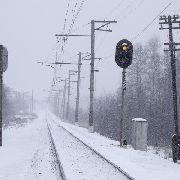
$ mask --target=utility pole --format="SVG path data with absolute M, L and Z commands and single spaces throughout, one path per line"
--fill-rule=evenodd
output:
M 7 69 L 8 65 L 8 53 L 7 48 L 6 48 L 2 45 L 0 45 L 0 146 L 2 146 L 2 114 L 3 116 L 2 112 L 3 104 L 2 105 L 3 97 L 3 71 L 4 73 Z
M 57 101 L 56 104 L 57 109 L 56 113 L 57 111 L 57 115 L 59 118 L 61 113 L 60 108 L 61 110 L 60 105 L 60 101 L 61 97 L 60 99 L 61 95 L 61 93 L 64 91 L 61 89 L 57 90 L 53 89 L 50 91 L 54 91 L 57 92 L 55 96 L 55 101 Z M 60 82 L 60 81 L 59 80 L 59 82 Z M 62 107 L 62 106 L 61 105 L 61 107 Z
M 58 82 L 62 81 L 66 82 L 64 83 L 64 87 L 63 90 L 57 90 L 60 92 L 58 93 L 63 92 L 63 94 L 61 106 L 60 116 L 64 121 L 65 116 L 65 112 L 66 102 L 66 96 L 67 82 L 68 78 L 67 78 L 63 80 L 61 80 Z M 60 94 L 59 95 L 60 97 Z
M 3 69 L 2 54 L 2 48 L 0 48 L 0 146 L 2 146 L 2 109 L 3 107 L 2 108 L 3 93 Z
M 90 37 L 90 35 L 86 35 L 74 34 L 55 34 L 56 37 L 65 37 L 63 38 L 67 37 L 65 38 L 72 37 Z M 70 81 L 69 79 L 68 93 L 67 109 L 66 112 L 66 119 L 70 118 L 68 117 L 69 115 L 69 105 L 70 91 Z M 64 63 L 63 64 L 73 64 L 71 63 Z M 60 63 L 56 62 L 55 64 L 59 64 Z M 70 76 L 69 74 L 69 78 L 70 80 Z M 62 61 L 61 63 L 60 64 L 62 64 Z
M 34 109 L 34 93 L 32 89 L 32 93 L 31 102 L 32 103 L 31 106 L 32 110 L 31 108 L 31 113 L 33 113 Z
M 66 116 L 67 121 L 69 118 L 69 110 L 70 104 L 69 106 L 70 101 L 70 97 L 71 93 L 70 95 L 71 87 L 71 75 L 75 75 L 73 74 L 78 72 L 74 70 L 69 70 L 69 73 L 68 84 L 69 82 L 68 87 L 68 96 L 67 103 Z
M 60 118 L 61 111 L 60 108 L 61 110 L 60 105 L 60 101 L 61 97 L 60 99 L 61 95 L 61 92 L 62 94 L 63 90 L 59 90 L 58 103 L 58 117 Z
M 64 84 L 64 91 L 63 91 L 63 101 L 62 101 L 62 118 L 64 120 L 65 117 L 65 104 L 66 104 L 66 88 L 67 88 L 67 79 L 64 80 L 65 81 L 65 84 Z M 62 81 L 63 81 L 63 80 Z
M 79 105 L 80 91 L 79 93 L 80 84 L 81 70 L 81 64 L 82 66 L 81 59 L 81 52 L 79 52 L 78 66 L 78 70 L 77 85 L 77 91 L 76 102 L 75 117 L 75 124 L 78 124 L 79 118 Z
M 178 108 L 177 101 L 177 95 L 176 76 L 176 65 L 175 52 L 179 50 L 175 48 L 176 45 L 180 45 L 180 43 L 174 43 L 173 38 L 173 29 L 180 29 L 180 22 L 179 17 L 178 15 L 170 16 L 170 14 L 167 18 L 167 16 L 161 16 L 159 20 L 160 20 L 159 24 L 161 25 L 160 30 L 168 29 L 169 31 L 169 43 L 164 43 L 164 45 L 168 45 L 169 47 L 170 48 L 166 51 L 170 51 L 171 64 L 172 78 L 172 84 L 173 102 L 174 120 L 175 134 L 173 137 L 172 142 L 173 158 L 174 162 L 177 162 L 177 159 L 179 159 L 177 154 L 179 154 L 180 150 L 178 147 L 180 144 L 179 130 L 178 123 L 178 113 L 177 106 Z M 163 25 L 168 25 L 168 27 L 163 27 Z
M 93 123 L 93 109 L 94 93 L 94 59 L 95 55 L 94 51 L 95 45 L 95 23 L 93 19 L 91 22 L 91 62 L 90 66 L 91 64 L 90 77 L 90 100 L 89 115 L 89 131 L 94 132 Z
M 69 69 L 69 73 L 68 84 L 69 82 L 68 87 L 68 96 L 67 103 L 66 116 L 67 121 L 69 118 L 69 103 L 70 95 L 71 81 L 71 72 Z
M 169 31 L 169 43 L 166 43 L 164 44 L 169 46 L 169 50 L 167 51 L 170 51 L 171 62 L 172 78 L 172 83 L 173 101 L 174 118 L 175 132 L 178 136 L 179 135 L 178 120 L 177 102 L 177 95 L 176 78 L 176 68 L 175 53 L 173 53 L 179 49 L 175 49 L 175 45 L 180 45 L 180 43 L 174 43 L 173 38 L 173 34 L 172 30 L 175 29 L 180 29 L 180 25 L 179 27 L 173 27 L 173 24 L 179 24 L 180 22 L 180 21 L 176 21 L 180 18 L 178 16 L 174 16 L 172 17 L 169 15 L 168 17 L 164 16 L 161 16 L 160 19 L 160 23 L 159 23 L 161 26 L 160 30 L 168 29 Z M 164 28 L 163 25 L 165 25 L 167 24 L 170 27 Z
M 95 32 L 96 30 L 100 31 L 111 32 L 113 31 L 109 29 L 103 29 L 101 28 L 106 27 L 110 24 L 113 23 L 117 23 L 117 21 L 99 21 L 91 20 L 91 62 L 90 66 L 91 64 L 90 73 L 90 99 L 89 116 L 89 130 L 90 132 L 94 132 L 93 121 L 94 123 L 93 111 L 94 111 L 93 107 L 94 101 L 94 68 L 95 52 Z M 95 24 L 97 23 L 101 23 L 103 25 L 99 26 L 101 27 L 95 28 Z

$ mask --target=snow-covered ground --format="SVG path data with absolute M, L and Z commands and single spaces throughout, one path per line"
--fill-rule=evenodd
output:
M 56 167 L 57 168 L 55 160 L 53 155 L 53 151 L 51 150 L 49 138 L 45 120 L 44 116 L 40 116 L 36 121 L 30 122 L 23 127 L 14 127 L 7 129 L 3 131 L 3 145 L 0 149 L 0 180 L 53 180 L 57 180 L 57 172 Z
M 55 124 L 51 123 L 51 129 L 52 135 L 56 145 L 56 148 L 58 152 L 63 169 L 67 180 L 121 180 L 128 180 L 128 178 L 121 173 L 115 168 L 111 165 L 105 161 L 88 148 L 82 143 L 72 136 L 66 131 L 63 128 L 59 127 Z
M 105 163 L 101 161 L 83 146 L 77 142 L 77 140 L 67 135 L 63 129 L 56 125 L 59 124 L 87 144 L 93 148 L 113 163 L 120 167 L 132 177 L 137 180 L 179 180 L 180 165 L 174 163 L 168 160 L 166 160 L 150 152 L 146 152 L 136 151 L 132 149 L 119 148 L 119 142 L 111 140 L 96 133 L 89 133 L 87 129 L 79 127 L 63 122 L 62 122 L 50 113 L 44 114 L 37 119 L 21 127 L 20 126 L 7 129 L 3 131 L 3 145 L 0 149 L 0 180 L 57 180 L 59 175 L 56 162 L 51 147 L 46 124 L 46 118 L 50 122 L 53 136 L 55 140 L 60 158 L 63 162 L 63 166 L 68 180 L 85 180 L 89 179 L 93 180 L 98 179 L 107 179 L 114 180 L 118 178 L 119 174 Z M 98 173 L 98 178 L 94 175 Z M 84 165 L 82 169 L 82 164 Z
M 56 117 L 51 114 L 49 114 L 49 121 L 58 123 L 59 124 L 84 142 L 100 153 L 109 160 L 118 166 L 126 172 L 132 177 L 136 179 L 137 180 L 145 180 L 143 179 L 150 180 L 179 180 L 180 178 L 179 174 L 180 170 L 180 165 L 174 163 L 168 160 L 166 160 L 160 157 L 159 156 L 149 152 L 146 152 L 136 151 L 132 149 L 128 149 L 120 148 L 119 146 L 119 142 L 111 140 L 100 135 L 96 133 L 89 133 L 87 129 L 79 127 L 66 123 L 62 122 L 56 118 Z

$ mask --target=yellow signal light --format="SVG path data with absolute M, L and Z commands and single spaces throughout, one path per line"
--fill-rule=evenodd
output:
M 128 45 L 125 43 L 123 43 L 120 47 L 120 48 L 122 51 L 126 51 L 127 53 L 128 49 Z
M 122 47 L 123 51 L 127 51 L 128 49 L 128 47 L 126 46 L 124 46 Z

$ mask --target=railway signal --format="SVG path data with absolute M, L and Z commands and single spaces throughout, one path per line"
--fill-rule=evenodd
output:
M 130 65 L 132 64 L 133 48 L 133 46 L 131 42 L 126 39 L 123 39 L 119 41 L 116 46 L 115 60 L 118 66 L 120 66 L 122 68 L 126 68 Z
M 121 148 L 123 146 L 123 142 L 126 142 L 126 140 L 123 140 L 123 122 L 124 100 L 124 96 L 126 89 L 126 68 L 132 64 L 133 50 L 133 46 L 131 42 L 126 39 L 123 39 L 119 41 L 116 46 L 115 59 L 115 61 L 119 67 L 123 68 L 122 77 L 122 90 L 121 101 L 121 105 L 120 112 L 121 110 L 120 123 L 120 134 L 119 139 Z

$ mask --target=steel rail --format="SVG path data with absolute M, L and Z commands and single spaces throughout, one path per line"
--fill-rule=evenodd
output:
M 56 161 L 58 165 L 59 170 L 60 172 L 59 173 L 61 177 L 60 178 L 60 179 L 65 180 L 66 180 L 66 178 L 62 164 L 59 157 L 55 143 L 51 132 L 50 127 L 47 121 L 47 126 L 48 132 L 50 139 L 51 142 L 54 150 L 56 159 L 58 161 Z
M 112 166 L 116 169 L 127 178 L 130 180 L 135 180 L 135 178 L 131 177 L 128 173 L 123 170 L 118 166 L 105 157 L 100 153 L 96 150 L 91 147 L 91 146 L 87 144 L 79 138 L 74 135 L 74 134 L 70 132 L 65 128 L 58 123 L 53 120 L 52 121 L 59 127 L 60 127 L 73 137 L 80 142 L 85 146 L 92 151 L 98 156 Z

